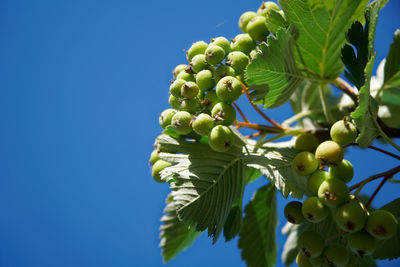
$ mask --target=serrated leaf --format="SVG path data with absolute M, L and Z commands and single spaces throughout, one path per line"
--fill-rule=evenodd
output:
M 270 32 L 274 34 L 276 34 L 278 30 L 282 29 L 280 28 L 285 28 L 289 26 L 288 22 L 285 19 L 279 12 L 273 9 L 272 9 L 268 12 L 267 19 L 267 27 Z
M 308 0 L 279 0 L 280 5 L 286 16 L 288 22 L 294 25 L 299 31 L 299 35 L 296 44 L 299 48 L 299 57 L 304 69 L 308 70 L 308 77 L 317 77 L 321 79 L 334 79 L 342 73 L 344 66 L 340 59 L 341 55 L 341 49 L 345 43 L 345 33 L 352 23 L 362 14 L 368 1 L 366 0 L 346 0 L 328 1 L 314 0 L 309 2 Z
M 387 240 L 380 242 L 379 243 L 376 250 L 373 255 L 377 259 L 387 259 L 392 260 L 400 257 L 400 224 L 398 224 L 397 227 L 397 231 L 395 235 L 391 238 Z M 398 198 L 380 208 L 386 210 L 390 212 L 396 217 L 399 222 L 400 218 L 400 198 Z
M 259 170 L 262 174 L 268 178 L 271 182 L 282 194 L 286 198 L 289 194 L 296 198 L 302 199 L 303 194 L 307 193 L 307 177 L 298 175 L 292 168 L 292 162 L 294 158 L 299 152 L 293 148 L 293 142 L 269 143 L 254 151 L 255 142 L 249 140 L 248 149 L 249 153 L 243 159 L 244 163 L 248 166 Z
M 296 66 L 293 49 L 295 39 L 290 29 L 282 29 L 277 32 L 277 37 L 271 35 L 267 39 L 267 43 L 260 44 L 261 53 L 246 67 L 246 81 L 252 91 L 250 95 L 256 104 L 263 104 L 265 108 L 272 108 L 280 106 L 288 100 L 293 92 L 298 87 L 302 80 L 300 73 Z
M 175 257 L 178 253 L 184 250 L 190 246 L 200 233 L 195 231 L 194 228 L 192 228 L 180 221 L 176 213 L 176 209 L 171 196 L 168 196 L 166 202 L 166 206 L 164 210 L 164 214 L 160 220 L 163 224 L 159 227 L 160 233 L 160 241 L 159 246 L 162 250 L 162 254 L 164 263 L 168 262 L 170 260 Z
M 239 247 L 241 251 L 242 258 L 246 261 L 248 267 L 270 267 L 274 266 L 276 259 L 276 251 L 277 251 L 275 234 L 276 234 L 277 219 L 276 208 L 276 188 L 270 184 L 259 189 L 245 208 L 245 216 L 242 229 L 239 235 Z
M 215 152 L 207 145 L 196 142 L 190 142 L 183 139 L 175 139 L 169 136 L 163 135 L 157 140 L 166 146 L 176 146 L 176 150 L 182 154 L 172 154 L 160 153 L 160 157 L 176 164 L 166 168 L 161 173 L 162 179 L 169 181 L 172 195 L 179 219 L 188 224 L 194 225 L 197 231 L 203 231 L 208 229 L 208 235 L 213 237 L 213 242 L 215 242 L 223 228 L 232 206 L 240 198 L 245 179 L 245 167 L 239 156 L 241 155 L 241 149 L 233 147 L 228 152 L 224 153 Z
M 231 208 L 231 209 L 227 219 L 224 226 L 224 230 L 223 232 L 225 239 L 226 243 L 232 239 L 238 235 L 241 229 L 242 225 L 242 210 L 240 206 L 236 205 Z
M 358 106 L 355 111 L 351 113 L 351 117 L 353 118 L 360 133 L 356 140 L 361 148 L 365 148 L 369 146 L 373 141 L 376 137 L 380 135 L 379 127 L 376 122 L 377 119 L 378 105 L 375 100 L 371 97 L 370 92 L 370 84 L 371 76 L 373 65 L 375 58 L 375 54 L 367 64 L 365 72 L 366 78 L 365 84 L 363 86 L 360 90 Z
M 258 170 L 254 168 L 248 167 L 246 169 L 246 184 L 250 183 L 254 181 L 259 178 L 263 174 Z
M 399 86 L 400 84 L 400 30 L 398 29 L 395 33 L 393 38 L 393 42 L 390 46 L 389 52 L 387 57 L 386 60 L 384 71 L 384 85 L 382 86 L 386 87 Z
M 347 40 L 353 45 L 357 51 L 357 54 L 351 45 L 345 45 L 342 50 L 342 60 L 346 67 L 345 75 L 359 90 L 364 85 L 365 81 L 364 71 L 369 59 L 374 55 L 374 42 L 375 32 L 378 15 L 382 5 L 382 1 L 380 0 L 374 3 L 374 5 L 369 5 L 365 13 L 366 24 L 364 29 L 360 22 L 355 22 L 351 27 L 347 33 Z

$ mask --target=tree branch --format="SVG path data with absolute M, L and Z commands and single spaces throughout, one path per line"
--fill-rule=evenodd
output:
M 335 86 L 350 97 L 352 99 L 356 106 L 358 105 L 358 96 L 353 90 L 352 86 L 344 80 L 342 78 L 338 77 L 333 84 Z
M 234 124 L 235 125 L 240 127 L 253 129 L 268 133 L 282 133 L 283 131 L 282 129 L 272 126 L 263 125 L 254 123 L 245 122 L 241 122 L 235 121 Z
M 233 102 L 234 107 L 235 107 L 245 122 L 249 122 L 249 121 L 246 116 L 245 116 L 243 112 L 235 102 Z
M 351 191 L 357 188 L 358 188 L 356 192 L 355 193 L 356 196 L 366 184 L 374 180 L 378 179 L 382 177 L 390 176 L 390 177 L 399 172 L 400 172 L 400 165 L 396 167 L 384 172 L 373 175 L 362 181 L 348 188 Z

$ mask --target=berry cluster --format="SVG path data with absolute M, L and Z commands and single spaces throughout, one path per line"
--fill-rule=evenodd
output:
M 356 199 L 352 199 L 346 184 L 353 178 L 354 172 L 352 164 L 343 158 L 344 154 L 342 146 L 352 143 L 357 136 L 357 131 L 353 123 L 343 120 L 335 123 L 331 128 L 330 134 L 333 141 L 326 141 L 319 144 L 319 140 L 313 135 L 307 133 L 299 135 L 296 140 L 295 148 L 302 151 L 293 159 L 293 168 L 299 175 L 309 176 L 307 185 L 310 196 L 302 203 L 298 201 L 293 201 L 287 204 L 284 209 L 284 214 L 289 223 L 300 224 L 304 222 L 318 223 L 326 219 L 330 211 L 340 231 L 340 235 L 331 242 L 327 242 L 321 235 L 313 231 L 305 231 L 299 237 L 298 244 L 300 249 L 296 261 L 299 266 L 357 266 L 358 258 L 373 253 L 377 244 L 377 240 L 385 240 L 390 238 L 395 234 L 397 227 L 397 221 L 393 214 L 384 210 L 376 210 L 369 213 Z M 323 169 L 329 167 L 328 172 Z

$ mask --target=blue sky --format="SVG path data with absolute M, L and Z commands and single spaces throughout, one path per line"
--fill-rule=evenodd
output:
M 184 51 L 194 42 L 222 35 L 231 38 L 238 34 L 237 20 L 244 11 L 257 9 L 260 1 L 216 1 L 206 0 L 199 2 L 179 1 L 21 1 L 1 0 L 0 5 L 0 233 L 0 266 L 11 267 L 30 266 L 34 267 L 101 266 L 162 266 L 158 241 L 158 226 L 168 188 L 152 181 L 147 163 L 154 139 L 160 132 L 157 115 L 168 106 L 168 90 L 172 67 L 185 61 Z M 166 266 L 246 266 L 241 259 L 236 240 L 226 244 L 221 238 L 213 247 L 210 239 L 203 234 L 188 251 L 184 252 Z M 398 162 L 374 152 L 354 149 L 345 155 L 356 168 L 356 179 L 361 179 L 394 166 Z M 399 24 L 400 2 L 392 0 L 383 11 L 378 23 L 376 48 L 379 62 L 386 54 L 393 34 Z M 398 195 L 398 186 L 386 186 L 374 202 L 377 207 Z M 279 109 L 269 111 L 269 115 L 279 121 L 291 116 L 287 105 Z M 246 199 L 266 180 L 261 179 L 246 189 Z M 261 121 L 242 99 L 240 103 L 255 121 Z M 282 210 L 286 200 L 279 196 L 280 227 L 284 222 Z M 397 267 L 400 263 L 396 261 L 384 265 Z M 285 240 L 279 235 L 278 241 L 280 248 Z

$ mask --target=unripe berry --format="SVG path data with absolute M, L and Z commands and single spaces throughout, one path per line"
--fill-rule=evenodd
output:
M 232 38 L 231 46 L 231 50 L 234 51 L 240 51 L 246 54 L 249 54 L 256 46 L 256 45 L 255 41 L 251 38 L 249 34 L 238 34 L 233 40 Z
M 194 82 L 195 80 L 194 75 L 190 73 L 185 70 L 183 71 L 181 71 L 176 77 L 176 79 L 182 79 L 186 81 L 190 81 Z
M 186 81 L 182 79 L 177 79 L 171 84 L 169 90 L 170 94 L 176 97 L 181 97 L 181 88 L 182 86 Z
M 206 110 L 211 113 L 213 107 L 218 103 L 222 101 L 217 97 L 215 90 L 210 90 L 212 91 L 208 91 L 204 98 L 204 100 L 203 104 Z
M 271 1 L 265 1 L 267 2 L 263 2 L 257 11 L 257 14 L 263 16 L 267 16 L 267 14 L 271 11 L 269 10 L 273 9 L 277 11 L 281 11 L 280 10 L 279 6 L 275 3 Z
M 310 262 L 312 266 L 324 267 L 328 267 L 327 262 L 325 259 L 324 255 L 323 254 L 319 256 L 318 257 L 309 259 Z
M 191 61 L 193 57 L 199 54 L 204 54 L 206 49 L 207 49 L 208 45 L 206 42 L 202 41 L 198 41 L 192 44 L 192 45 L 187 52 L 187 58 L 189 62 Z
M 319 166 L 318 162 L 313 154 L 309 152 L 299 152 L 301 153 L 297 154 L 293 161 L 292 165 L 294 170 L 300 175 L 305 176 L 312 174 L 318 167 Z
M 160 172 L 165 168 L 171 166 L 171 163 L 168 162 L 160 159 L 161 160 L 156 161 L 152 167 L 152 177 L 153 177 L 155 181 L 162 183 Z
M 231 67 L 226 65 L 219 65 L 214 72 L 214 80 L 216 84 L 224 77 L 229 76 L 236 76 L 235 70 Z
M 249 63 L 249 57 L 245 54 L 242 52 L 238 51 L 234 51 L 230 53 L 229 53 L 227 57 L 227 60 L 225 64 L 230 66 L 234 69 L 236 74 L 239 75 L 241 75 L 244 71 L 246 67 Z
M 190 66 L 192 70 L 194 73 L 198 73 L 203 70 L 208 68 L 209 65 L 208 64 L 206 60 L 206 56 L 203 54 L 199 55 L 194 56 L 190 64 Z
M 365 228 L 368 232 L 370 234 L 374 237 L 381 240 L 386 240 L 392 237 L 396 233 L 398 221 L 391 212 L 384 210 L 376 210 L 371 212 L 367 219 Z
M 306 220 L 305 219 L 302 213 L 302 203 L 298 201 L 292 201 L 287 204 L 284 209 L 284 215 L 285 217 L 290 223 L 295 224 L 300 224 L 304 222 Z
M 238 24 L 240 29 L 244 32 L 248 31 L 247 30 L 247 25 L 250 20 L 258 14 L 252 11 L 248 11 L 246 12 L 245 12 L 240 16 Z
M 158 154 L 158 150 L 156 149 L 154 150 L 153 150 L 150 156 L 149 163 L 153 165 L 154 163 L 160 159 Z
M 176 109 L 180 109 L 180 105 L 181 101 L 178 97 L 176 97 L 171 94 L 169 97 L 169 103 L 172 108 Z
M 323 237 L 317 233 L 313 231 L 306 231 L 299 235 L 298 243 L 300 251 L 300 252 L 308 258 L 315 258 L 322 254 L 324 248 L 325 242 Z
M 219 99 L 226 102 L 233 102 L 237 100 L 240 96 L 242 92 L 242 88 L 241 84 L 237 78 L 230 76 L 226 76 L 219 81 L 216 86 L 216 93 Z
M 211 44 L 206 48 L 205 54 L 207 63 L 213 66 L 214 66 L 221 63 L 224 59 L 226 55 L 224 49 L 219 46 Z
M 360 267 L 358 263 L 358 261 L 357 257 L 353 254 L 354 255 L 351 255 L 349 260 L 347 264 L 343 267 Z
M 259 41 L 263 41 L 269 35 L 269 31 L 267 27 L 266 20 L 267 19 L 263 16 L 257 16 L 253 18 L 252 18 L 247 25 L 247 32 L 251 37 L 254 40 Z
M 347 203 L 339 207 L 340 208 L 336 211 L 335 218 L 335 219 L 339 227 L 343 230 L 347 232 L 356 232 L 360 230 L 364 227 L 366 220 L 367 217 L 365 213 L 361 207 L 358 203 L 354 203 L 350 202 L 352 203 Z
M 175 78 L 176 80 L 176 78 L 179 73 L 187 68 L 187 65 L 185 64 L 180 64 L 176 66 L 172 72 L 174 80 Z
M 328 172 L 321 170 L 317 170 L 310 176 L 307 182 L 307 186 L 309 191 L 311 194 L 311 195 L 316 196 L 318 195 L 318 190 L 323 181 L 324 181 L 327 179 L 331 178 L 331 177 Z
M 211 39 L 211 44 L 219 46 L 224 50 L 226 56 L 230 51 L 230 44 L 229 40 L 224 37 L 219 37 Z
M 322 165 L 327 166 L 337 165 L 342 161 L 344 156 L 344 152 L 341 146 L 335 142 L 333 141 L 325 141 L 318 146 L 315 153 L 316 158 L 320 161 Z
M 160 114 L 159 119 L 159 123 L 162 128 L 165 128 L 171 124 L 171 121 L 173 116 L 177 111 L 174 109 L 166 109 Z
M 224 103 L 225 102 L 220 102 L 216 104 L 215 104 L 213 108 L 212 107 L 211 115 L 216 125 L 231 125 L 236 119 L 236 111 L 232 105 Z
M 225 152 L 229 150 L 233 145 L 234 137 L 234 135 L 230 128 L 226 126 L 222 125 L 216 125 L 211 131 L 209 137 L 209 144 L 211 148 L 215 151 L 220 152 Z
M 340 120 L 333 124 L 331 128 L 330 133 L 332 140 L 341 145 L 346 145 L 354 142 L 357 136 L 357 130 L 355 126 L 350 122 L 344 121 L 345 120 Z
M 377 244 L 377 240 L 372 236 L 368 233 L 366 231 L 362 230 L 357 232 L 351 233 L 348 236 L 348 241 L 349 245 L 353 252 L 360 256 L 370 255 L 371 254 L 375 251 Z
M 192 130 L 191 124 L 192 122 L 192 115 L 189 113 L 185 111 L 179 111 L 172 117 L 172 121 L 171 124 L 174 130 L 178 133 L 184 135 L 189 134 Z
M 184 99 L 180 101 L 180 108 L 178 108 L 182 111 L 186 111 L 193 114 L 198 110 L 200 104 L 198 100 L 196 98 L 193 98 L 189 99 Z
M 348 161 L 344 159 L 344 160 L 337 165 L 336 166 L 332 166 L 329 168 L 329 172 L 332 177 L 341 179 L 342 180 L 347 183 L 350 182 L 354 175 L 354 170 L 352 164 Z
M 350 256 L 349 252 L 346 248 L 341 245 L 337 244 L 332 244 L 328 246 L 324 252 L 324 257 L 328 263 L 328 266 L 343 266 L 347 264 L 349 260 Z
M 324 181 L 319 188 L 318 193 L 318 197 L 322 202 L 324 204 L 330 207 L 334 207 L 339 205 L 349 200 L 349 190 L 345 183 L 342 180 L 338 179 L 332 178 Z
M 181 89 L 181 93 L 182 97 L 188 98 L 192 98 L 196 97 L 199 91 L 199 89 L 198 85 L 194 82 L 186 82 L 182 85 Z
M 322 221 L 323 220 L 327 217 L 329 211 L 327 207 L 323 205 L 323 203 L 316 197 L 310 197 L 305 200 L 302 206 L 302 213 L 305 218 L 309 221 L 313 223 L 317 223 Z
M 298 266 L 299 267 L 310 267 L 314 266 L 310 263 L 310 261 L 306 256 L 299 252 L 296 257 L 296 262 Z
M 317 147 L 318 147 L 319 143 L 319 141 L 317 137 L 309 133 L 301 133 L 301 134 L 297 136 L 294 147 L 296 149 L 302 151 L 314 152 Z
M 194 131 L 198 134 L 202 136 L 209 134 L 211 130 L 214 126 L 214 123 L 212 119 L 208 114 L 202 113 L 198 115 L 193 122 L 192 126 Z
M 196 82 L 200 90 L 200 91 L 204 92 L 210 90 L 214 87 L 215 83 L 214 82 L 213 73 L 209 70 L 201 70 L 196 76 Z

